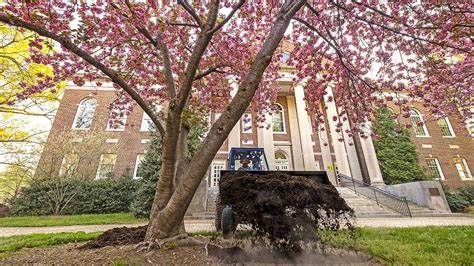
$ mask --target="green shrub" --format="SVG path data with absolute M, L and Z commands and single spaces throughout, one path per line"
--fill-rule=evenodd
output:
M 156 133 L 152 135 L 150 146 L 146 154 L 138 173 L 138 175 L 142 177 L 139 182 L 137 189 L 130 207 L 130 210 L 135 217 L 140 218 L 147 218 L 149 217 L 154 198 L 157 183 L 160 173 L 162 162 L 162 147 L 160 135 Z
M 474 186 L 463 188 L 462 188 L 456 191 L 454 191 L 446 187 L 444 187 L 444 191 L 449 205 L 452 212 L 459 212 L 463 211 L 463 209 L 472 205 L 474 205 Z
M 23 189 L 19 195 L 11 201 L 11 208 L 12 214 L 21 216 L 28 215 L 72 214 L 105 213 L 129 212 L 130 204 L 137 188 L 138 182 L 130 177 L 123 177 L 118 179 L 82 180 L 64 180 L 58 184 L 56 179 L 45 179 L 47 178 L 33 180 L 30 187 Z
M 91 214 L 110 213 L 129 212 L 130 203 L 132 202 L 134 194 L 137 188 L 138 182 L 129 177 L 122 177 L 118 179 L 113 179 L 109 178 L 90 181 L 82 184 L 83 188 L 78 193 L 75 198 L 65 209 L 63 214 Z

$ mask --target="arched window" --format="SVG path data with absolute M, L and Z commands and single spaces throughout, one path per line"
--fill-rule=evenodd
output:
M 421 113 L 417 110 L 415 109 L 411 109 L 410 112 L 410 118 L 413 129 L 414 128 L 416 136 L 419 137 L 429 136 L 428 133 L 427 129 L 424 123 Z
M 440 127 L 442 134 L 443 137 L 453 137 L 455 136 L 454 131 L 452 127 L 448 118 L 446 117 L 445 117 L 437 120 L 438 126 Z
M 290 170 L 289 160 L 287 155 L 284 151 L 280 150 L 277 150 L 274 155 L 275 157 L 275 162 L 276 170 L 281 170 L 285 171 L 286 170 Z
M 274 112 L 272 116 L 273 130 L 273 132 L 278 133 L 284 133 L 286 132 L 285 127 L 284 118 L 284 114 L 283 109 L 279 104 L 275 104 L 272 109 L 273 109 Z
M 93 98 L 86 98 L 81 101 L 77 110 L 76 116 L 74 121 L 73 124 L 73 128 L 76 129 L 89 129 L 91 126 L 97 103 L 97 101 Z

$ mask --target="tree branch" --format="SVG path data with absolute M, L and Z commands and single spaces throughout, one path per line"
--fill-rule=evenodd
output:
M 227 66 L 225 65 L 217 65 L 209 68 L 204 71 L 197 73 L 194 79 L 194 80 L 198 80 L 214 72 L 223 73 L 225 72 L 218 70 L 219 68 Z
M 213 28 L 212 33 L 213 31 L 213 33 L 217 31 L 225 25 L 233 16 L 242 6 L 245 2 L 245 0 L 240 0 L 237 4 L 223 21 Z
M 189 3 L 185 0 L 178 0 L 178 4 L 182 6 L 183 6 L 184 9 L 193 17 L 195 21 L 201 29 L 203 27 L 202 23 L 199 17 L 199 16 Z
M 158 130 L 163 137 L 165 130 L 154 111 L 148 106 L 138 93 L 121 78 L 117 72 L 107 67 L 68 39 L 68 38 L 60 36 L 43 28 L 15 17 L 8 17 L 5 15 L 0 15 L 0 22 L 13 26 L 24 28 L 35 32 L 44 37 L 52 39 L 60 43 L 62 46 L 86 61 L 95 67 L 111 79 L 115 83 L 119 85 L 123 90 L 127 92 L 130 96 L 143 110 L 147 114 L 157 127 Z

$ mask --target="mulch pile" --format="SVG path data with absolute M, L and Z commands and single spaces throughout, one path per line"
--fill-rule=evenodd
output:
M 81 249 L 93 249 L 100 248 L 108 246 L 117 246 L 137 244 L 143 241 L 147 230 L 147 226 L 134 227 L 130 228 L 126 227 L 116 228 L 111 229 L 105 232 L 97 238 L 78 248 Z
M 269 240 L 269 249 L 277 250 L 286 256 L 296 255 L 302 252 L 306 243 L 314 242 L 319 239 L 317 232 L 320 228 L 335 230 L 342 228 L 353 228 L 352 223 L 353 211 L 339 195 L 337 191 L 332 185 L 321 183 L 309 178 L 300 176 L 293 176 L 283 173 L 272 173 L 265 175 L 260 175 L 247 172 L 231 172 L 222 176 L 220 182 L 220 199 L 223 206 L 232 204 L 236 221 L 240 224 L 250 225 L 258 237 Z

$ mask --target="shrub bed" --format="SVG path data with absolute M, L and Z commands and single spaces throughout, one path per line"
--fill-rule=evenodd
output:
M 43 179 L 32 182 L 31 186 L 23 189 L 21 193 L 11 201 L 11 214 L 20 216 L 29 215 L 75 214 L 114 213 L 125 212 L 129 212 L 130 205 L 138 185 L 138 181 L 128 177 L 123 177 L 118 179 L 114 179 L 110 178 L 106 179 L 81 181 L 79 180 L 68 180 L 57 183 L 57 180 L 51 179 Z

